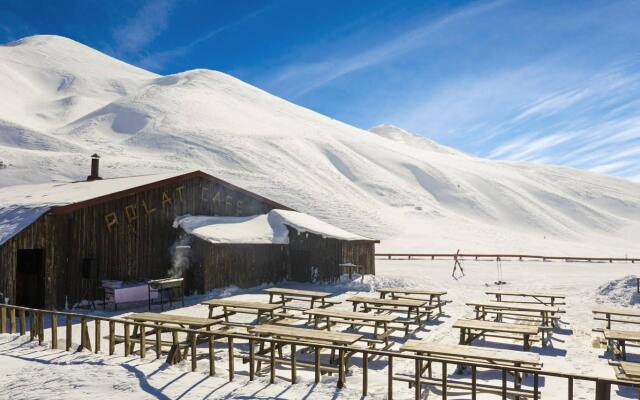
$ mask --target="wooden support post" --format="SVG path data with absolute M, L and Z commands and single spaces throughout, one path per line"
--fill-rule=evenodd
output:
M 156 325 L 155 340 L 155 345 L 156 359 L 160 359 L 162 351 L 161 340 L 162 333 L 161 328 L 162 327 L 158 324 Z
M 101 348 L 101 320 L 97 319 L 94 320 L 95 328 L 95 333 L 94 337 L 95 341 L 95 352 L 96 354 L 100 352 Z
M 66 341 L 65 345 L 66 347 L 66 351 L 69 351 L 72 345 L 72 328 L 73 330 L 72 323 L 72 318 L 69 314 L 65 316 L 66 334 Z
M 140 325 L 139 328 L 140 337 L 139 340 L 140 350 L 140 354 L 141 358 L 145 358 L 146 356 L 146 329 L 144 325 Z
M 124 353 L 125 357 L 130 355 L 130 340 L 129 323 L 124 323 Z
M 315 374 L 315 383 L 319 383 L 320 381 L 320 347 L 318 346 L 314 346 L 314 351 L 315 349 L 314 356 L 314 360 L 315 366 L 314 364 Z
M 0 333 L 2 334 L 7 333 L 6 321 L 7 319 L 7 311 L 6 307 L 2 306 L 0 306 L 0 319 L 1 317 L 0 326 Z
M 448 391 L 447 384 L 447 379 L 448 375 L 447 370 L 447 364 L 446 362 L 442 362 L 442 400 L 446 400 L 447 398 L 447 389 Z
M 87 319 L 85 317 L 81 317 L 81 345 L 79 349 L 79 350 L 84 349 L 91 351 L 91 345 L 90 340 L 87 323 Z
M 363 396 L 367 396 L 368 392 L 368 355 L 367 353 L 363 353 L 363 371 L 362 369 L 363 377 Z
M 502 369 L 502 399 L 505 400 L 506 400 L 507 392 L 507 371 L 506 369 Z
M 11 310 L 10 308 L 10 332 L 11 334 L 15 334 L 17 332 L 16 325 L 16 311 L 13 307 Z
M 340 348 L 338 352 L 339 371 L 338 376 L 338 388 L 343 388 L 345 385 L 345 364 L 344 349 Z
M 570 377 L 568 379 L 568 400 L 572 400 L 573 398 L 573 379 L 574 378 Z
M 51 313 L 50 317 L 51 331 L 52 335 L 51 348 L 53 349 L 57 349 L 58 347 L 57 320 L 57 314 L 53 313 Z
M 249 377 L 250 381 L 253 381 L 255 376 L 255 346 L 254 341 L 253 339 L 249 339 L 249 364 L 250 362 L 249 369 Z
M 232 381 L 234 378 L 234 350 L 233 337 L 228 337 L 228 341 L 229 361 L 229 381 Z
M 191 341 L 190 345 L 191 349 L 191 366 L 192 372 L 197 370 L 197 335 L 195 334 L 191 334 Z
M 295 343 L 291 343 L 291 378 L 292 384 L 296 384 L 296 347 Z
M 388 400 L 392 400 L 393 396 L 393 356 L 390 355 L 388 358 Z
M 276 341 L 271 343 L 270 356 L 270 382 L 271 384 L 275 383 L 275 367 L 276 369 L 275 360 L 275 349 L 277 345 Z
M 109 321 L 109 355 L 113 355 L 115 352 L 115 321 Z
M 209 334 L 208 338 L 209 358 L 209 375 L 211 376 L 215 376 L 215 349 L 214 338 L 213 334 Z
M 20 336 L 22 336 L 26 334 L 26 320 L 25 311 L 24 309 L 20 309 L 19 311 L 20 329 Z
M 597 382 L 596 380 L 596 390 L 595 399 L 598 400 L 610 400 L 611 389 L 611 385 L 609 382 L 603 381 L 598 380 Z
M 534 395 L 533 400 L 539 400 L 539 377 L 538 373 L 534 373 L 534 378 L 533 387 Z
M 477 368 L 475 365 L 471 367 L 472 371 L 472 400 L 476 400 L 477 396 Z
M 421 360 L 417 359 L 415 361 L 415 383 L 414 381 L 415 388 L 415 392 L 414 394 L 415 400 L 419 400 L 421 396 Z

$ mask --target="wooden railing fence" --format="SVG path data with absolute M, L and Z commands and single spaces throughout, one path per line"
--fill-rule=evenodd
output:
M 430 258 L 431 260 L 440 259 L 453 259 L 456 255 L 460 259 L 464 260 L 473 259 L 477 261 L 482 260 L 500 260 L 498 261 L 516 260 L 520 261 L 533 260 L 549 261 L 558 260 L 568 262 L 628 262 L 633 263 L 640 262 L 640 258 L 618 257 L 586 257 L 564 256 L 547 256 L 519 254 L 486 254 L 464 253 L 457 254 L 451 253 L 376 253 L 375 256 L 390 259 L 406 259 L 410 260 Z
M 446 400 L 449 387 L 456 384 L 449 379 L 449 367 L 463 364 L 471 369 L 470 391 L 473 400 L 481 390 L 477 380 L 477 368 L 501 371 L 501 385 L 496 393 L 503 399 L 514 396 L 507 386 L 507 373 L 528 374 L 533 377 L 533 387 L 526 396 L 536 400 L 540 398 L 540 377 L 554 377 L 567 379 L 567 399 L 573 400 L 575 381 L 587 381 L 595 384 L 595 400 L 606 400 L 610 399 L 611 385 L 636 387 L 637 383 L 595 376 L 574 374 L 555 371 L 467 362 L 395 351 L 317 343 L 268 338 L 217 330 L 189 329 L 142 323 L 116 318 L 57 311 L 36 309 L 4 304 L 0 304 L 0 333 L 26 335 L 28 330 L 30 342 L 36 340 L 41 344 L 45 341 L 45 318 L 49 318 L 51 348 L 58 349 L 58 324 L 60 316 L 65 319 L 66 335 L 64 342 L 66 350 L 101 352 L 101 326 L 103 322 L 108 323 L 108 355 L 114 355 L 118 347 L 116 343 L 116 325 L 121 324 L 124 332 L 123 353 L 126 357 L 132 355 L 131 346 L 137 343 L 140 349 L 136 354 L 145 359 L 147 350 L 153 349 L 158 360 L 162 355 L 162 333 L 184 334 L 191 338 L 188 348 L 190 355 L 192 372 L 197 370 L 198 350 L 204 350 L 209 363 L 209 376 L 216 375 L 214 340 L 226 342 L 228 353 L 228 379 L 233 382 L 235 373 L 234 359 L 244 356 L 235 354 L 235 346 L 239 340 L 247 341 L 249 345 L 249 367 L 249 380 L 254 381 L 256 374 L 256 346 L 261 343 L 271 345 L 269 368 L 270 382 L 274 384 L 276 377 L 276 349 L 283 346 L 291 346 L 291 384 L 295 384 L 297 366 L 304 363 L 296 361 L 296 346 L 314 348 L 315 362 L 308 365 L 315 370 L 315 383 L 320 383 L 322 371 L 319 355 L 321 350 L 332 350 L 338 353 L 338 359 L 343 360 L 346 353 L 362 355 L 362 396 L 368 395 L 369 358 L 376 357 L 387 360 L 387 390 L 389 400 L 394 397 L 394 381 L 399 379 L 394 374 L 394 363 L 398 360 L 412 360 L 415 365 L 413 373 L 408 379 L 400 379 L 414 388 L 416 399 L 420 398 L 422 386 L 426 378 L 422 376 L 424 364 L 429 363 L 433 372 L 434 363 L 441 366 L 441 378 L 430 379 L 429 385 L 439 380 L 438 384 L 442 389 L 442 398 Z M 80 346 L 73 350 L 73 320 L 80 322 Z M 341 362 L 338 373 L 338 388 L 343 387 L 346 381 L 346 373 Z M 147 346 L 148 338 L 143 334 L 147 328 L 156 330 L 155 342 Z M 94 345 L 92 349 L 88 324 L 94 322 Z M 137 327 L 141 334 L 134 340 L 130 334 L 130 327 Z M 203 348 L 198 348 L 198 340 L 209 343 Z

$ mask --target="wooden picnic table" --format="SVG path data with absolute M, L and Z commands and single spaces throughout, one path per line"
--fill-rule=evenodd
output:
M 476 319 L 485 319 L 489 313 L 496 314 L 496 321 L 501 321 L 503 314 L 518 316 L 527 316 L 531 313 L 540 314 L 541 322 L 544 327 L 552 327 L 554 319 L 560 311 L 559 307 L 555 306 L 549 306 L 541 304 L 527 303 L 501 302 L 485 301 L 472 301 L 465 304 L 474 307 L 476 315 Z
M 631 331 L 617 330 L 605 329 L 603 332 L 604 336 L 607 341 L 607 346 L 612 355 L 619 355 L 622 360 L 626 360 L 626 343 L 629 342 L 640 343 L 640 331 Z
M 428 306 L 437 306 L 440 314 L 442 314 L 442 306 L 446 303 L 440 298 L 448 293 L 446 291 L 414 288 L 391 287 L 389 288 L 379 288 L 375 290 L 380 293 L 380 298 L 384 299 L 388 293 L 392 299 L 416 299 L 421 300 L 423 299 L 417 296 L 428 296 Z
M 275 363 L 291 364 L 294 369 L 294 364 L 307 367 L 315 367 L 315 364 L 309 364 L 295 361 L 295 345 L 309 343 L 325 343 L 344 346 L 353 344 L 362 338 L 361 334 L 353 333 L 335 332 L 288 326 L 264 324 L 249 329 L 249 333 L 260 336 L 269 336 L 290 341 L 290 342 L 271 346 L 267 349 L 264 348 L 264 342 L 260 342 L 260 348 L 258 353 L 254 358 L 258 363 L 258 372 L 260 369 L 260 362 L 265 361 L 270 362 L 272 374 L 275 369 Z M 338 357 L 338 386 L 343 388 L 345 381 L 346 359 L 347 355 L 345 350 L 340 349 Z M 287 344 L 291 345 L 291 359 L 285 359 L 282 355 L 282 347 Z M 319 364 L 319 354 L 316 350 L 316 364 Z M 276 361 L 275 354 L 277 348 L 280 358 Z M 332 349 L 331 356 L 331 362 L 333 362 L 334 352 Z M 270 358 L 264 357 L 267 352 L 270 352 Z
M 151 323 L 158 326 L 167 325 L 176 325 L 183 328 L 194 329 L 200 329 L 205 328 L 209 331 L 212 326 L 220 324 L 219 320 L 198 317 L 169 314 L 164 314 L 152 312 L 144 312 L 140 313 L 134 313 L 122 317 L 137 322 Z M 171 348 L 167 357 L 167 363 L 172 364 L 178 363 L 185 357 L 188 350 L 186 347 L 182 356 L 179 350 L 180 345 L 177 332 L 173 331 Z M 139 327 L 136 325 L 133 332 L 132 338 L 139 338 L 143 333 L 139 331 Z M 187 335 L 187 343 L 190 343 L 193 338 L 193 333 Z M 155 333 L 155 331 L 145 331 L 143 335 L 150 335 Z M 132 341 L 130 350 L 132 353 L 135 342 Z
M 476 339 L 481 336 L 491 336 L 511 339 L 521 335 L 523 342 L 523 349 L 527 351 L 530 347 L 531 337 L 537 335 L 540 328 L 536 326 L 479 320 L 458 319 L 452 326 L 460 329 L 460 339 L 459 344 L 464 345 L 470 344 Z M 495 332 L 503 335 L 493 334 Z
M 458 370 L 462 371 L 464 367 L 464 361 L 469 362 L 485 364 L 490 368 L 496 365 L 504 366 L 523 367 L 539 370 L 542 366 L 539 355 L 534 353 L 506 350 L 499 350 L 467 345 L 446 344 L 429 342 L 425 340 L 410 340 L 400 348 L 400 352 L 413 352 L 419 355 L 426 355 L 434 357 L 439 360 L 450 362 L 460 362 Z M 422 384 L 441 384 L 442 379 L 433 379 L 431 366 L 432 362 L 428 361 L 423 365 L 423 361 L 419 361 L 417 367 L 420 372 L 418 376 L 408 378 L 415 384 L 417 379 L 417 387 Z M 522 379 L 520 373 L 514 373 L 514 394 L 518 394 L 521 388 Z M 497 387 L 476 387 L 480 392 L 484 388 L 487 392 L 496 393 Z M 424 376 L 425 371 L 429 372 L 428 377 Z M 418 391 L 417 396 L 422 395 Z
M 622 361 L 617 364 L 618 370 L 616 374 L 616 378 L 619 379 L 638 382 L 640 381 L 640 363 L 624 361 Z
M 592 311 L 595 320 L 607 321 L 606 328 L 611 330 L 612 322 L 615 322 L 629 324 L 640 324 L 640 309 L 634 308 L 602 306 L 604 307 L 595 307 Z M 618 319 L 615 317 L 628 317 L 625 319 Z M 604 314 L 604 318 L 600 316 Z
M 567 296 L 555 293 L 535 292 L 511 291 L 487 291 L 484 293 L 490 296 L 495 296 L 495 300 L 499 302 L 503 301 L 503 297 L 512 297 L 530 299 L 534 301 L 523 301 L 524 304 L 532 303 L 534 304 L 538 303 L 544 305 L 555 306 L 567 304 L 564 301 L 560 302 L 557 300 L 565 300 Z M 509 301 L 514 303 L 517 301 Z
M 212 299 L 200 303 L 209 307 L 209 318 L 214 318 L 213 311 L 216 308 L 223 307 L 223 314 L 215 317 L 223 317 L 228 324 L 229 320 L 229 316 L 239 313 L 257 314 L 257 323 L 261 323 L 261 317 L 265 316 L 268 319 L 274 319 L 274 313 L 277 309 L 281 308 L 281 304 L 275 304 L 260 302 L 254 302 L 229 299 Z
M 343 274 L 347 273 L 349 277 L 349 279 L 352 279 L 353 273 L 357 272 L 361 274 L 361 282 L 363 282 L 364 278 L 363 267 L 364 266 L 351 263 L 342 263 L 338 265 L 341 269 L 341 273 Z
M 384 299 L 362 296 L 352 296 L 346 300 L 353 303 L 353 312 L 357 311 L 359 303 L 367 313 L 370 310 L 397 312 L 404 312 L 406 309 L 407 317 L 407 321 L 404 321 L 405 327 L 405 333 L 408 335 L 409 321 L 413 321 L 420 327 L 422 324 L 421 318 L 426 316 L 428 320 L 429 311 L 421 311 L 420 308 L 425 306 L 428 301 L 424 300 L 394 299 Z M 415 317 L 411 317 L 413 313 L 415 313 Z
M 281 304 L 284 314 L 287 309 L 298 309 L 302 311 L 306 309 L 313 309 L 318 301 L 319 303 L 318 307 L 327 307 L 337 303 L 334 301 L 329 301 L 327 298 L 333 295 L 332 293 L 317 291 L 313 291 L 294 289 L 273 287 L 262 290 L 269 295 L 269 303 L 274 303 Z M 306 301 L 310 302 L 310 307 L 302 309 L 285 305 L 286 303 L 292 301 Z M 280 300 L 274 301 L 274 296 L 279 296 Z
M 367 326 L 374 326 L 374 339 L 385 342 L 385 348 L 389 346 L 389 342 L 388 338 L 394 329 L 390 324 L 397 320 L 398 316 L 367 313 L 361 312 L 355 312 L 343 310 L 325 309 L 312 309 L 302 312 L 305 314 L 314 317 L 314 328 L 318 328 L 320 319 L 324 319 L 326 323 L 324 328 L 329 331 L 332 325 L 339 323 L 350 325 Z M 382 333 L 378 335 L 378 329 L 382 329 Z

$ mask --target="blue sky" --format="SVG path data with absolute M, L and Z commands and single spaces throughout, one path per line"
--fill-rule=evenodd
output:
M 165 0 L 151 1 L 0 0 L 0 43 L 35 34 L 58 34 L 71 38 L 133 64 L 165 75 L 195 68 L 206 68 L 224 71 L 279 96 L 361 128 L 390 123 L 476 155 L 485 157 L 562 164 L 640 180 L 640 1 L 501 1 L 471 2 L 445 1 L 228 1 Z

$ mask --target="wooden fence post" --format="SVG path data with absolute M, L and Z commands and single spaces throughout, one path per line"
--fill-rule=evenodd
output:
M 146 337 L 145 326 L 140 324 L 139 328 L 140 336 L 139 340 L 140 348 L 140 357 L 145 359 L 146 355 Z
M 209 375 L 211 376 L 215 376 L 215 347 L 214 336 L 213 334 L 209 334 L 208 338 L 209 356 Z M 250 344 L 251 346 L 251 341 Z M 250 375 L 251 377 L 251 372 Z
M 38 332 L 37 330 L 38 337 L 38 341 L 40 345 L 43 343 L 44 337 L 44 312 L 40 311 L 37 316 L 38 320 Z
M 255 344 L 253 339 L 249 339 L 249 364 L 250 362 L 249 369 L 249 377 L 250 381 L 253 381 L 255 376 Z
M 115 352 L 115 321 L 109 321 L 109 355 L 113 355 Z
M 609 382 L 603 381 L 598 380 L 597 382 L 596 380 L 596 390 L 595 399 L 598 400 L 610 400 L 611 388 L 611 386 Z
M 66 351 L 69 351 L 72 345 L 72 316 L 68 315 L 67 314 L 65 318 L 66 320 Z
M 368 355 L 367 353 L 363 353 L 363 372 L 362 370 L 363 376 L 363 396 L 367 396 L 368 392 Z
M 295 343 L 291 343 L 291 376 L 292 384 L 296 384 L 296 347 Z
M 392 400 L 393 396 L 393 356 L 389 355 L 388 358 L 388 400 Z
M 234 350 L 233 337 L 229 336 L 228 338 L 229 364 L 229 381 L 232 381 L 234 378 Z
M 26 334 L 26 320 L 25 311 L 24 309 L 20 309 L 19 311 L 20 329 L 20 336 L 22 336 Z
M 96 354 L 100 352 L 101 346 L 101 320 L 97 319 L 94 320 L 95 326 L 95 336 L 94 334 L 95 340 L 95 352 Z
M 29 315 L 29 341 L 33 341 L 35 332 L 34 330 L 35 320 L 34 315 L 34 311 L 32 310 L 30 310 Z
M 17 332 L 16 325 L 16 310 L 13 308 L 11 308 L 10 311 L 10 332 L 11 334 L 15 334 Z
M 0 326 L 0 333 L 2 334 L 7 333 L 6 321 L 7 317 L 7 312 L 6 307 L 2 306 L 0 306 L 0 319 L 1 317 Z
M 52 337 L 52 343 L 51 348 L 53 349 L 57 349 L 58 347 L 57 322 L 57 314 L 53 313 L 51 313 L 50 318 Z
M 192 371 L 196 371 L 197 367 L 197 335 L 192 333 L 191 337 L 191 341 L 190 345 L 191 349 L 191 369 Z
M 125 357 L 130 355 L 130 340 L 129 323 L 124 323 L 124 353 Z

